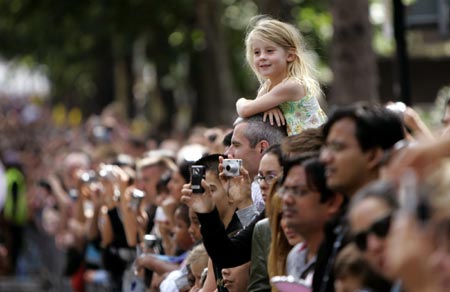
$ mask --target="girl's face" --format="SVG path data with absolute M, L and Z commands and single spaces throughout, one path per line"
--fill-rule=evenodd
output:
M 253 56 L 253 65 L 259 75 L 267 79 L 270 79 L 273 85 L 277 84 L 287 77 L 287 73 L 288 63 L 293 61 L 295 59 L 295 55 L 280 46 L 275 44 L 275 43 L 258 39 L 253 39 L 251 42 L 251 48 Z
M 175 171 L 172 175 L 169 182 L 168 183 L 167 187 L 171 196 L 177 201 L 179 201 L 181 197 L 181 191 L 184 184 L 186 183 L 183 177 L 180 173 L 179 171 Z
M 197 215 L 190 207 L 189 212 L 190 224 L 188 230 L 189 234 L 194 242 L 196 242 L 202 239 L 202 236 L 200 230 L 200 223 Z
M 182 250 L 187 250 L 191 248 L 194 243 L 194 242 L 189 234 L 188 230 L 189 226 L 189 222 L 183 221 L 183 217 L 180 213 L 179 209 L 177 209 L 175 213 L 175 219 L 174 234 L 174 238 L 177 248 L 181 249 Z
M 386 244 L 386 238 L 389 228 L 390 220 L 388 216 L 392 214 L 392 210 L 382 200 L 374 198 L 366 198 L 354 206 L 350 211 L 350 225 L 352 234 L 355 236 L 355 242 L 372 268 L 380 274 L 386 277 L 386 260 L 385 256 Z

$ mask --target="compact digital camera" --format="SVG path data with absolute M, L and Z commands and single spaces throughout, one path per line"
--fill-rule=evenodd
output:
M 153 234 L 146 234 L 144 235 L 144 239 L 145 247 L 148 249 L 154 249 L 158 242 L 158 238 Z
M 242 159 L 224 159 L 222 164 L 223 166 L 223 172 L 225 176 L 233 177 L 235 176 L 239 176 L 240 174 L 240 168 L 242 165 Z
M 397 113 L 401 115 L 404 113 L 407 108 L 407 106 L 402 102 L 394 102 L 386 105 L 386 108 Z
M 145 196 L 145 193 L 142 191 L 138 189 L 134 189 L 132 192 L 131 197 L 129 204 L 130 208 L 135 211 L 137 210 L 142 200 Z
M 79 176 L 80 180 L 84 183 L 91 183 L 95 181 L 97 181 L 97 175 L 95 171 L 93 170 L 89 170 L 82 172 Z
M 205 178 L 205 174 L 206 170 L 205 166 L 201 165 L 192 165 L 191 168 L 191 188 L 194 194 L 195 193 L 203 193 L 204 189 L 201 185 L 201 180 Z
M 114 166 L 109 164 L 104 164 L 106 165 L 102 165 L 99 171 L 99 175 L 101 178 L 108 179 L 113 179 L 114 177 Z

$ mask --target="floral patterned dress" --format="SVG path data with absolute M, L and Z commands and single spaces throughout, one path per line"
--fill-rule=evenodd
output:
M 316 128 L 320 126 L 326 122 L 327 117 L 324 111 L 322 110 L 318 101 L 315 97 L 309 96 L 308 95 L 297 101 L 289 101 L 281 103 L 279 106 L 282 111 L 286 121 L 286 125 L 287 131 L 288 136 L 295 135 L 301 133 L 305 129 L 312 128 Z

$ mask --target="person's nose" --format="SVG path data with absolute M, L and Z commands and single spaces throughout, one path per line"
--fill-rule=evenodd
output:
M 332 152 L 327 149 L 323 149 L 320 151 L 319 160 L 323 163 L 327 163 L 331 161 L 332 157 Z
M 293 204 L 294 203 L 294 199 L 292 194 L 290 192 L 286 192 L 282 194 L 280 194 L 280 196 L 282 200 L 283 205 L 289 206 Z
M 234 153 L 234 149 L 233 145 L 230 145 L 227 150 L 226 150 L 224 154 L 227 155 L 233 155 Z
M 262 60 L 266 60 L 267 58 L 267 56 L 265 52 L 261 52 L 259 55 L 259 59 Z
M 266 189 L 270 186 L 266 181 L 265 179 L 262 179 L 258 180 L 258 183 L 261 189 Z
M 226 269 L 222 269 L 222 276 L 223 278 L 227 278 L 230 274 L 230 273 L 229 269 L 225 268 Z
M 369 233 L 367 237 L 367 250 L 373 252 L 379 252 L 382 248 L 384 244 L 385 239 L 382 239 L 371 233 Z

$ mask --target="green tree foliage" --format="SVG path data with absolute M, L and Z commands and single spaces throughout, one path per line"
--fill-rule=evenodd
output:
M 265 13 L 297 24 L 304 34 L 311 47 L 322 60 L 326 59 L 326 44 L 329 40 L 331 23 L 325 0 L 284 0 L 280 1 L 264 0 L 188 0 L 166 1 L 131 0 L 90 0 L 68 1 L 44 0 L 0 0 L 0 54 L 7 59 L 18 59 L 31 64 L 45 64 L 52 86 L 52 97 L 55 102 L 81 106 L 85 114 L 98 113 L 114 99 L 124 103 L 130 118 L 139 113 L 147 116 L 156 130 L 174 129 L 177 116 L 185 109 L 192 114 L 183 125 L 187 127 L 192 123 L 203 123 L 207 125 L 230 124 L 234 115 L 234 101 L 241 96 L 254 97 L 258 84 L 245 64 L 243 41 L 248 20 L 253 15 Z M 144 59 L 137 61 L 153 64 L 156 75 L 156 87 L 151 91 L 146 91 L 145 102 L 136 110 L 132 87 L 136 84 L 136 65 L 135 52 L 137 43 L 144 44 Z M 161 120 L 156 120 L 155 106 Z

